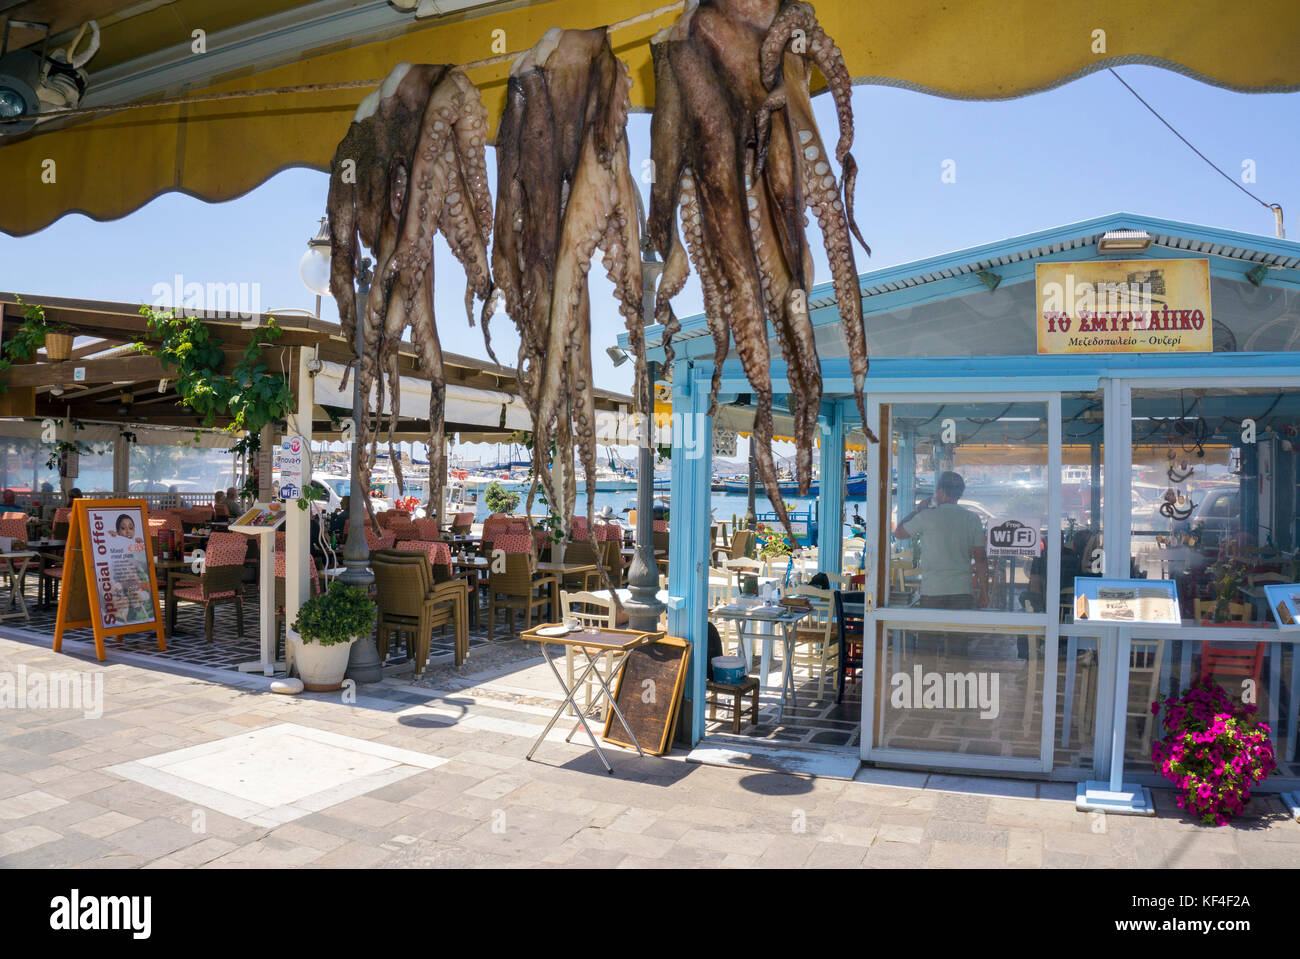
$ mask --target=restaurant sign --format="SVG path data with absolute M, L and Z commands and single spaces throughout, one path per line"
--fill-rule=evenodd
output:
M 1212 326 L 1208 259 L 1147 259 L 1036 264 L 1038 354 L 1205 352 L 1212 351 Z

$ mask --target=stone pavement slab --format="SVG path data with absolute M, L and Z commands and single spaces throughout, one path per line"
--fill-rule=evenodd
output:
M 1075 812 L 1072 784 L 863 768 L 852 781 L 686 763 L 680 755 L 642 758 L 611 747 L 615 773 L 608 776 L 589 746 L 549 741 L 533 763 L 522 758 L 549 712 L 550 685 L 513 687 L 509 673 L 458 689 L 434 690 L 386 680 L 352 705 L 337 695 L 270 697 L 254 676 L 222 682 L 130 662 L 98 663 L 5 638 L 0 629 L 0 671 L 16 666 L 105 674 L 104 715 L 96 720 L 70 710 L 0 710 L 0 867 L 140 868 L 357 867 L 432 868 L 945 868 L 980 866 L 1022 868 L 1248 867 L 1293 868 L 1300 864 L 1300 828 L 1273 797 L 1261 797 L 1236 824 L 1217 829 L 1188 821 L 1166 789 L 1154 789 L 1158 816 L 1146 820 Z M 307 745 L 292 762 L 286 759 L 286 729 Z M 260 759 L 242 747 L 260 740 L 279 744 Z M 174 791 L 182 774 L 194 789 Z M 291 808 L 290 820 L 266 813 Z

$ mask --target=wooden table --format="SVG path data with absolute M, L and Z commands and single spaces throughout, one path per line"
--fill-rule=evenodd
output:
M 559 591 L 564 577 L 569 574 L 594 573 L 598 571 L 596 564 L 569 563 L 559 562 L 538 562 L 535 567 L 535 572 L 555 576 L 551 590 L 552 595 L 551 604 L 551 616 L 560 617 Z
M 782 627 L 781 637 L 784 642 L 781 700 L 777 721 L 781 722 L 788 693 L 791 705 L 797 705 L 793 679 L 793 657 L 797 624 L 813 612 L 812 608 L 798 609 L 778 605 L 770 606 L 761 603 L 747 604 L 733 603 L 718 607 L 711 612 L 711 617 L 734 620 L 743 647 L 746 639 L 761 639 L 764 645 L 760 662 L 760 683 L 765 685 L 767 678 L 767 667 L 770 657 L 769 651 L 776 634 L 771 632 L 761 632 L 757 627 L 766 624 Z M 746 657 L 748 669 L 750 657 Z
M 10 578 L 10 598 L 6 608 L 10 611 L 0 614 L 0 620 L 21 617 L 26 621 L 30 619 L 23 592 L 26 571 L 30 561 L 39 555 L 33 550 L 0 553 L 0 572 L 7 573 Z M 20 561 L 20 565 L 15 568 L 15 561 Z
M 584 711 L 578 708 L 574 698 L 577 690 L 583 687 L 590 675 L 594 674 L 603 692 L 597 695 L 596 704 L 603 694 L 640 756 L 644 757 L 644 752 L 618 706 L 610 687 L 596 666 L 602 656 L 611 652 L 621 654 L 620 662 L 610 679 L 617 681 L 626 665 L 628 653 L 640 646 L 656 641 L 661 634 L 627 630 L 598 629 L 573 631 L 559 636 L 540 635 L 540 631 L 560 624 L 544 624 L 521 633 L 521 640 L 537 642 L 542 645 L 543 656 L 564 693 L 565 697 L 527 753 L 526 759 L 531 761 L 536 751 L 571 703 L 575 709 L 578 720 L 564 740 L 567 744 L 580 726 L 585 730 L 608 773 L 613 774 L 613 768 L 588 723 Z M 552 643 L 582 651 L 587 660 L 586 668 L 570 689 L 556 666 L 552 657 L 546 654 L 545 646 Z
M 468 557 L 461 560 L 453 553 L 452 558 L 453 575 L 466 580 L 470 599 L 469 610 L 471 625 L 477 628 L 479 622 L 480 604 L 479 588 L 489 569 L 489 561 L 482 557 Z

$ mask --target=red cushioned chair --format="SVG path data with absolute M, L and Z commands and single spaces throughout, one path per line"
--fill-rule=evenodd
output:
M 167 620 L 168 632 L 174 632 L 177 604 L 182 601 L 201 604 L 205 611 L 205 638 L 209 643 L 212 639 L 214 607 L 223 603 L 234 603 L 236 607 L 238 636 L 244 636 L 243 607 L 243 577 L 247 546 L 246 537 L 236 533 L 214 533 L 209 540 L 204 561 L 203 573 L 199 576 L 176 576 L 168 598 Z

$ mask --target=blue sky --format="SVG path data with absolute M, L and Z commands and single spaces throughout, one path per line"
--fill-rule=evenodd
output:
M 1120 210 L 1273 235 L 1273 215 L 1221 178 L 1165 129 L 1106 70 L 1036 96 L 994 103 L 949 100 L 897 88 L 855 87 L 858 222 L 875 255 L 856 254 L 862 272 Z M 178 194 L 163 196 L 122 220 L 98 224 L 81 215 L 67 216 L 38 234 L 19 239 L 0 234 L 0 288 L 26 293 L 151 303 L 153 287 L 181 273 L 187 281 L 258 283 L 262 309 L 312 308 L 314 298 L 299 281 L 297 264 L 325 209 L 326 175 L 316 171 L 290 169 L 241 198 L 215 206 Z M 1119 73 L 1178 129 L 1229 174 L 1240 179 L 1243 162 L 1253 160 L 1257 181 L 1246 188 L 1285 209 L 1290 238 L 1300 238 L 1300 189 L 1294 173 L 1300 148 L 1300 94 L 1235 94 L 1155 67 L 1125 66 Z M 458 264 L 441 245 L 435 259 L 440 337 L 444 350 L 485 358 L 480 332 L 467 329 L 462 302 L 465 281 Z M 614 369 L 605 353 L 622 326 L 599 264 L 592 274 L 594 376 L 597 386 L 630 392 L 631 366 Z M 649 150 L 649 116 L 633 115 L 629 128 L 632 170 L 637 175 Z M 513 366 L 519 339 L 502 313 L 492 320 L 493 342 L 499 359 Z M 837 136 L 830 96 L 815 100 L 824 140 L 832 144 Z M 674 304 L 682 317 L 700 310 L 699 286 L 693 281 Z M 824 255 L 818 261 L 817 281 L 829 278 Z M 942 174 L 950 159 L 956 182 L 944 182 Z M 333 303 L 327 299 L 321 315 L 336 320 Z

